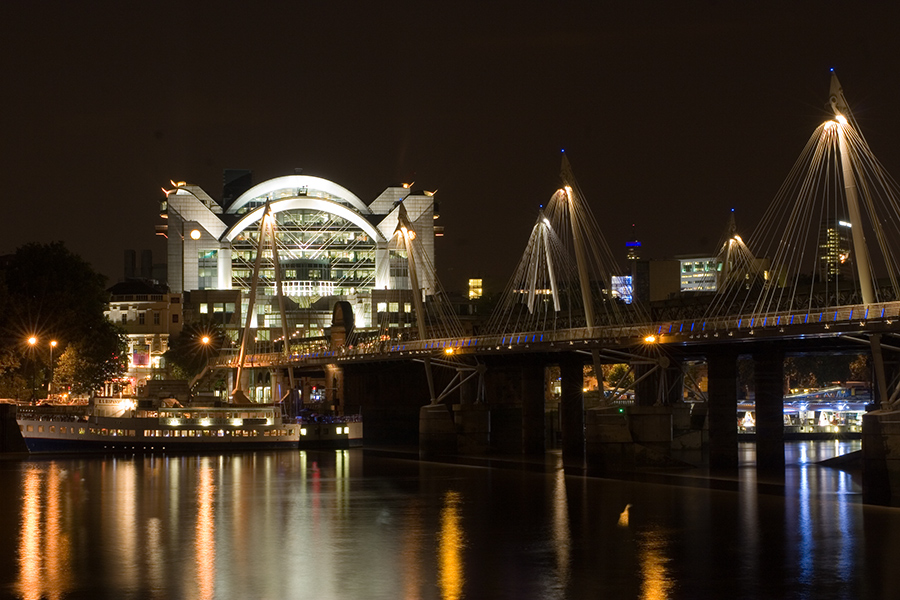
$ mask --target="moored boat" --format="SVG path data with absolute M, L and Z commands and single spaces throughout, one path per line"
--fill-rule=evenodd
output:
M 173 400 L 153 400 L 125 398 L 93 398 L 88 404 L 72 405 L 67 404 L 19 405 L 16 420 L 29 452 L 98 452 L 215 451 L 254 450 L 313 447 L 348 447 L 362 443 L 362 422 L 302 422 L 285 417 L 280 405 L 249 404 L 239 405 L 183 406 Z

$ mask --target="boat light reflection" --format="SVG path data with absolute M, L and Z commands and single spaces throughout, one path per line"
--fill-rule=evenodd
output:
M 464 537 L 461 525 L 461 517 L 459 513 L 459 507 L 461 496 L 458 492 L 448 491 L 444 498 L 444 506 L 441 512 L 441 529 L 439 537 L 439 583 L 441 591 L 441 597 L 445 600 L 457 600 L 463 597 L 464 571 L 462 552 L 464 545 Z

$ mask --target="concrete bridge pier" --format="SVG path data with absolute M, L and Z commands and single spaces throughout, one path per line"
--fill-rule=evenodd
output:
M 487 404 L 480 402 L 478 397 L 479 387 L 478 377 L 472 377 L 460 385 L 460 402 L 452 406 L 455 426 L 457 434 L 457 452 L 461 454 L 478 455 L 486 454 L 490 451 L 491 433 L 491 413 Z M 466 372 L 459 372 L 460 377 L 464 378 L 470 373 Z
M 542 454 L 545 449 L 544 418 L 546 366 L 542 357 L 536 356 L 525 360 L 519 360 L 512 364 L 497 362 L 488 364 L 484 376 L 486 405 L 489 409 L 490 451 L 503 454 Z
M 784 352 L 773 346 L 761 348 L 753 354 L 755 379 L 756 444 L 757 470 L 783 475 L 785 466 L 784 449 L 784 424 L 783 407 L 784 373 Z
M 709 465 L 712 470 L 736 470 L 738 466 L 737 401 L 737 352 L 730 348 L 723 346 L 720 350 L 708 356 L 708 395 Z
M 419 411 L 419 457 L 427 458 L 435 456 L 456 454 L 458 449 L 457 428 L 451 407 L 445 404 L 439 403 L 422 406 Z
M 561 393 L 560 402 L 560 413 L 563 459 L 565 464 L 578 465 L 583 465 L 585 456 L 585 420 L 583 390 L 584 380 L 583 361 L 579 358 L 573 356 L 560 360 Z
M 633 363 L 635 384 L 634 388 L 635 397 L 634 406 L 653 406 L 658 403 L 659 397 L 659 372 L 654 364 L 646 363 Z

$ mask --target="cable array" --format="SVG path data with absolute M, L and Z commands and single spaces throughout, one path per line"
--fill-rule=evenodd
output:
M 523 254 L 489 320 L 486 333 L 542 332 L 568 328 L 619 325 L 647 320 L 641 306 L 635 303 L 626 304 L 623 296 L 631 296 L 630 279 L 617 275 L 620 270 L 575 179 L 567 158 L 563 154 L 562 186 L 540 210 Z

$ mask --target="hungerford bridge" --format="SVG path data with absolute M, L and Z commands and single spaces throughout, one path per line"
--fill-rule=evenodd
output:
M 896 184 L 873 155 L 848 106 L 837 77 L 832 73 L 827 119 L 815 130 L 753 235 L 746 242 L 732 229 L 721 244 L 716 294 L 703 308 L 662 319 L 637 301 L 625 304 L 610 291 L 617 266 L 564 156 L 560 188 L 541 209 L 520 262 L 482 333 L 466 335 L 441 290 L 421 290 L 418 275 L 431 267 L 418 249 L 414 230 L 402 210 L 393 243 L 406 258 L 411 289 L 401 298 L 412 302 L 416 326 L 392 330 L 388 324 L 372 332 L 354 331 L 348 305 L 336 307 L 330 346 L 299 354 L 283 343 L 283 353 L 248 352 L 256 284 L 251 290 L 247 324 L 238 356 L 220 357 L 214 368 L 235 369 L 233 401 L 246 401 L 247 370 L 267 370 L 277 391 L 296 389 L 295 376 L 304 372 L 324 372 L 333 397 L 345 412 L 363 412 L 369 441 L 419 440 L 422 453 L 544 452 L 544 366 L 559 365 L 561 377 L 560 426 L 565 462 L 610 470 L 675 463 L 669 453 L 674 448 L 705 448 L 712 468 L 737 467 L 737 356 L 752 355 L 755 364 L 758 469 L 783 469 L 783 360 L 786 353 L 869 352 L 873 362 L 875 407 L 864 419 L 865 465 L 870 476 L 888 471 L 893 428 L 900 430 L 900 367 L 900 344 L 891 340 L 900 334 L 900 193 Z M 624 391 L 615 386 L 602 392 L 600 405 L 584 410 L 583 367 L 592 363 L 597 374 L 608 363 L 630 363 L 634 376 L 634 404 L 617 403 Z M 684 360 L 706 359 L 710 371 L 705 403 L 683 403 Z M 267 245 L 278 264 L 274 218 L 261 218 L 254 282 L 258 280 L 259 258 Z M 283 300 L 278 296 L 283 325 L 287 331 Z

